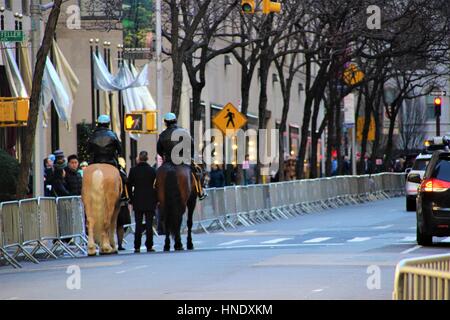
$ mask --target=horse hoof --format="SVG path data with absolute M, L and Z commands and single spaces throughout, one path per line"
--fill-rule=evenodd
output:
M 192 244 L 188 244 L 187 247 L 188 250 L 194 250 L 194 245 Z
M 176 252 L 177 251 L 183 251 L 184 250 L 183 246 L 179 246 L 181 247 L 176 247 L 174 248 Z
M 164 250 L 165 252 L 169 252 L 170 251 L 170 247 L 166 247 L 165 245 Z
M 111 255 L 116 253 L 112 251 L 110 252 L 100 252 L 99 255 Z
M 93 253 L 89 252 L 88 251 L 88 256 L 91 257 L 96 256 L 96 252 Z

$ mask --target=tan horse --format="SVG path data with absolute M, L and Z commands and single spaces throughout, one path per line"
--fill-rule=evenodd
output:
M 94 164 L 88 166 L 83 174 L 82 193 L 82 200 L 84 205 L 87 218 L 88 236 L 88 256 L 96 256 L 96 248 L 95 244 L 99 244 L 100 254 L 111 254 L 117 252 L 114 236 L 115 234 L 120 205 L 120 196 L 122 192 L 122 187 L 121 178 L 118 169 L 111 165 L 107 164 Z

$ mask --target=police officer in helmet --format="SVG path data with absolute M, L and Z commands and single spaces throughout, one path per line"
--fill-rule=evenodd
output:
M 173 132 L 179 129 L 183 129 L 177 125 L 177 116 L 173 113 L 167 113 L 164 117 L 164 121 L 167 128 L 160 134 L 157 144 L 157 152 L 163 159 L 165 163 L 172 162 L 171 155 L 173 149 L 180 141 L 172 141 L 172 136 Z M 198 188 L 198 195 L 200 200 L 202 200 L 208 195 L 203 191 L 199 177 L 201 173 L 201 168 L 192 161 L 191 167 L 194 173 L 194 176 L 196 180 L 196 184 Z M 186 134 L 187 134 L 191 140 L 191 148 L 193 151 L 193 143 L 192 139 L 186 130 Z
M 107 115 L 99 115 L 97 122 L 97 126 L 88 142 L 88 152 L 91 157 L 91 163 L 101 163 L 113 165 L 119 170 L 123 183 L 123 185 L 126 179 L 126 174 L 119 165 L 118 158 L 122 151 L 121 144 L 117 136 L 110 128 L 110 117 Z M 125 184 L 124 189 L 125 191 Z

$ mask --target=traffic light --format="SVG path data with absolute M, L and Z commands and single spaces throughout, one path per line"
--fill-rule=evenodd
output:
M 158 133 L 158 111 L 141 110 L 143 111 L 135 111 L 131 113 L 126 113 L 124 120 L 124 124 L 125 130 L 132 133 L 147 134 L 154 134 Z
M 125 130 L 131 132 L 140 133 L 144 132 L 144 123 L 143 125 L 144 115 L 141 113 L 130 113 L 125 115 Z
M 277 2 L 269 0 L 263 0 L 263 14 L 269 14 L 273 12 L 280 12 L 281 10 L 281 4 Z
M 436 97 L 434 100 L 435 114 L 435 116 L 440 116 L 441 114 L 441 107 L 442 99 L 440 97 Z
M 242 12 L 245 14 L 253 14 L 255 11 L 255 0 L 242 0 L 241 4 Z

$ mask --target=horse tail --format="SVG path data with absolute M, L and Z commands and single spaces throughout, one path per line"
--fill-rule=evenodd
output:
M 166 173 L 165 194 L 165 211 L 166 227 L 169 229 L 165 231 L 174 237 L 177 231 L 177 222 L 179 218 L 178 216 L 180 211 L 179 207 L 181 202 L 181 194 L 179 188 L 177 179 L 176 168 L 171 167 Z
M 96 244 L 101 242 L 101 234 L 104 228 L 105 200 L 104 181 L 104 177 L 103 173 L 100 169 L 96 169 L 93 174 L 92 179 L 92 186 L 91 195 L 93 210 L 93 215 L 95 220 L 94 231 L 94 236 Z

